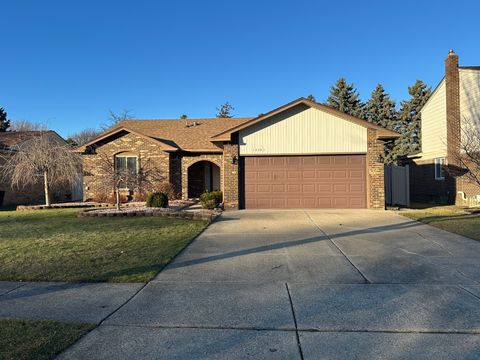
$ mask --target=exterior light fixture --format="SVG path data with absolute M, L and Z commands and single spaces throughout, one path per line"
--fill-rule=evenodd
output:
M 235 165 L 238 163 L 238 157 L 235 155 L 233 155 L 231 161 L 232 164 Z

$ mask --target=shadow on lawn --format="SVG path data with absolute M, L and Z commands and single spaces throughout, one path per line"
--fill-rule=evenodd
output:
M 442 222 L 454 220 L 463 220 L 475 218 L 480 218 L 479 214 L 467 214 L 463 215 L 436 215 L 421 217 L 416 220 L 427 224 L 434 222 Z

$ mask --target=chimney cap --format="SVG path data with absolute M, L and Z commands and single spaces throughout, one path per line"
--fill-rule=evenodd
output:
M 453 49 L 450 49 L 448 55 L 448 56 L 452 56 L 456 55 Z

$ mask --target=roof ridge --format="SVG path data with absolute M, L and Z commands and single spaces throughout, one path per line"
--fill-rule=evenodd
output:
M 124 120 L 121 122 L 128 122 L 149 121 L 188 121 L 209 120 L 241 120 L 252 119 L 255 117 L 242 117 L 222 118 L 213 117 L 209 118 L 188 118 L 184 119 L 178 118 L 174 118 L 166 119 L 168 118 L 161 119 L 163 118 L 151 119 L 130 119 Z

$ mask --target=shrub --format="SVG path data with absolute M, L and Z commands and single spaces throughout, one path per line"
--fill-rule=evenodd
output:
M 147 196 L 146 205 L 148 207 L 156 207 L 167 208 L 168 206 L 168 197 L 165 193 L 157 192 L 153 192 L 155 193 L 151 193 Z
M 115 192 L 110 193 L 110 194 L 102 192 L 98 192 L 93 196 L 92 201 L 99 203 L 104 203 L 115 204 L 116 202 L 116 197 Z M 120 194 L 120 203 L 124 203 L 128 200 L 126 195 L 121 193 Z
M 116 194 L 117 193 L 113 192 L 112 193 L 108 195 L 105 202 L 109 203 L 110 204 L 116 204 Z M 124 203 L 128 202 L 127 194 L 126 196 L 125 194 L 120 192 L 119 197 L 120 203 Z
M 148 196 L 147 192 L 138 190 L 135 190 L 133 194 L 133 201 L 138 202 L 146 202 Z
M 207 192 L 203 193 L 200 197 L 200 202 L 202 207 L 206 209 L 214 209 L 218 207 L 222 203 L 223 199 L 223 195 L 221 191 L 213 191 L 211 192 Z
M 167 195 L 168 199 L 172 200 L 178 198 L 178 195 L 175 191 L 173 184 L 169 182 L 165 181 L 163 182 L 159 182 L 159 183 L 155 185 L 155 191 L 163 193 Z

